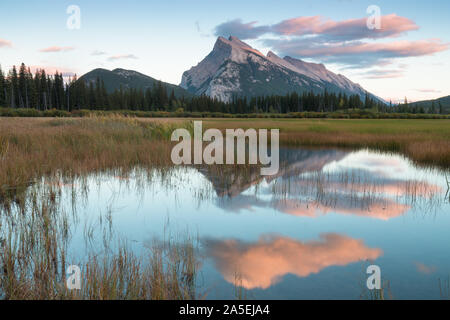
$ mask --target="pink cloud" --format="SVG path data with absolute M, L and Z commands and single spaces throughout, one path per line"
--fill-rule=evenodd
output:
M 56 46 L 53 46 L 39 50 L 41 52 L 48 53 L 59 52 L 63 52 L 70 51 L 76 49 L 73 47 L 68 46 L 64 47 Z
M 449 49 L 449 43 L 445 43 L 438 39 L 434 39 L 411 41 L 404 40 L 386 43 L 370 42 L 372 43 L 354 42 L 318 43 L 309 39 L 285 40 L 267 40 L 266 45 L 277 49 L 279 53 L 290 56 L 295 56 L 316 58 L 320 58 L 323 62 L 336 63 L 341 63 L 353 67 L 381 66 L 390 63 L 394 59 L 432 55 Z
M 208 255 L 212 257 L 218 269 L 229 283 L 249 289 L 261 288 L 266 289 L 275 284 L 284 276 L 288 274 L 293 274 L 299 277 L 306 277 L 312 274 L 318 273 L 325 268 L 333 266 L 345 266 L 354 262 L 377 259 L 383 253 L 381 249 L 370 249 L 360 240 L 336 234 L 323 234 L 318 241 L 303 242 L 299 240 L 283 237 L 261 237 L 257 243 L 249 244 L 234 240 L 228 240 L 220 241 L 210 240 L 206 242 Z
M 115 55 L 108 58 L 109 61 L 113 61 L 123 59 L 138 59 L 135 55 L 131 54 L 122 54 L 120 55 Z
M 302 58 L 322 58 L 322 62 L 343 64 L 351 68 L 357 68 L 390 64 L 394 58 L 415 57 L 429 55 L 449 49 L 449 43 L 444 43 L 439 39 L 435 39 L 412 41 L 399 41 L 387 43 L 373 42 L 377 40 L 398 37 L 410 31 L 416 31 L 421 28 L 411 19 L 393 14 L 381 16 L 381 29 L 368 29 L 367 24 L 367 17 L 337 21 L 319 16 L 305 16 L 285 20 L 273 25 L 258 25 L 254 22 L 246 23 L 239 19 L 234 20 L 218 25 L 215 30 L 216 35 L 226 36 L 231 35 L 237 35 L 245 39 L 261 39 L 265 46 L 275 51 L 280 55 L 291 56 Z M 393 77 L 398 77 L 398 74 L 392 73 L 384 75 L 374 75 L 375 79 Z M 278 36 L 274 38 L 263 38 L 270 34 Z
M 273 25 L 273 29 L 276 33 L 284 35 L 302 35 L 316 33 L 321 32 L 323 24 L 323 18 L 319 16 L 312 16 L 310 17 L 299 17 L 285 20 L 274 26 Z
M 399 78 L 404 76 L 404 71 L 402 70 L 373 70 L 369 71 L 365 72 L 367 73 L 360 74 L 367 79 L 386 79 Z
M 338 22 L 331 20 L 326 20 L 320 16 L 304 17 L 300 17 L 283 21 L 277 25 L 273 26 L 273 30 L 277 33 L 283 35 L 319 35 L 319 34 L 337 37 L 343 37 L 348 40 L 353 40 L 367 38 L 375 38 L 394 37 L 411 30 L 412 31 L 420 29 L 413 21 L 407 18 L 398 16 L 395 13 L 381 17 L 381 29 L 370 30 L 367 26 L 367 18 L 355 19 L 351 19 Z
M 369 53 L 384 53 L 388 57 L 396 56 L 397 57 L 411 57 L 429 55 L 449 49 L 449 43 L 444 43 L 438 39 L 429 39 L 431 40 L 407 41 L 400 41 L 388 43 L 360 43 L 345 45 L 333 46 L 329 45 L 313 48 L 298 48 L 297 53 L 302 55 L 313 56 L 330 56 L 354 54 Z
M 443 91 L 432 89 L 416 89 L 416 91 L 423 93 L 440 93 Z
M 10 47 L 12 46 L 12 42 L 5 39 L 1 39 L 0 37 L 0 48 L 3 47 Z
M 268 33 L 279 35 L 298 36 L 311 35 L 322 36 L 324 41 L 326 38 L 333 40 L 337 38 L 341 40 L 348 40 L 373 39 L 399 36 L 405 32 L 418 30 L 419 26 L 413 20 L 394 14 L 381 16 L 381 29 L 376 29 L 372 30 L 367 27 L 367 18 L 351 19 L 340 21 L 335 21 L 319 16 L 310 16 L 298 17 L 281 21 L 280 23 L 273 25 L 265 25 L 257 26 L 256 22 L 244 23 L 241 19 L 237 19 L 223 23 L 217 26 L 215 31 L 216 35 L 220 35 L 225 36 L 234 35 L 244 39 L 253 39 Z
M 40 70 L 45 70 L 46 75 L 53 75 L 57 72 L 63 74 L 63 77 L 72 77 L 76 74 L 73 69 L 68 68 L 51 66 L 44 66 L 32 65 L 34 66 L 29 66 L 30 69 L 33 74 Z

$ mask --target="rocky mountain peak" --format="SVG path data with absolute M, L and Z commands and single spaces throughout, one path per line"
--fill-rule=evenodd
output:
M 338 93 L 357 94 L 364 98 L 366 91 L 360 86 L 352 82 L 344 76 L 338 75 L 328 70 L 323 64 L 311 63 L 298 59 L 290 57 L 281 58 L 271 51 L 266 56 L 246 43 L 231 35 L 229 38 L 219 37 L 216 42 L 213 51 L 196 66 L 185 72 L 182 77 L 181 86 L 190 92 L 197 95 L 205 94 L 227 102 L 234 96 L 244 96 L 249 97 L 259 95 L 269 95 L 273 94 L 282 95 L 294 92 L 300 93 L 312 91 L 317 93 L 325 90 Z

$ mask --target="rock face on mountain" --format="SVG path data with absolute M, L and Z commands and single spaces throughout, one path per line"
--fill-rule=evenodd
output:
M 153 88 L 153 86 L 158 80 L 133 70 L 117 69 L 111 71 L 109 70 L 97 68 L 82 76 L 79 80 L 84 80 L 87 85 L 91 82 L 95 84 L 98 78 L 104 82 L 106 90 L 110 93 L 121 88 L 125 89 L 140 89 L 145 90 L 148 88 Z M 176 85 L 166 83 L 162 82 L 162 83 L 167 89 L 169 93 L 173 89 L 176 97 L 188 97 L 192 95 L 182 88 Z
M 294 92 L 300 93 L 312 91 L 318 93 L 325 91 L 338 93 L 343 92 L 349 95 L 358 94 L 364 99 L 366 92 L 361 86 L 352 82 L 344 76 L 336 74 L 326 69 L 324 65 L 311 63 L 289 57 L 281 58 L 271 52 L 266 56 L 235 37 L 225 38 L 219 36 L 212 52 L 196 66 L 183 74 L 180 86 L 195 95 L 205 94 L 228 102 L 234 96 L 243 96 L 247 97 L 269 95 L 283 95 Z M 379 99 L 371 94 L 373 98 Z

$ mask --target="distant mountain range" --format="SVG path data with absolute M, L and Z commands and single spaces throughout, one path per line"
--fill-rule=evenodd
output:
M 98 68 L 100 69 L 95 69 L 79 78 L 87 83 L 93 82 L 95 84 L 98 78 L 104 82 L 106 91 L 109 93 L 119 89 L 122 85 L 122 89 L 128 89 L 130 88 L 146 90 L 148 88 L 153 88 L 153 85 L 159 81 L 156 79 L 135 71 L 122 69 L 109 70 Z M 177 98 L 193 96 L 184 89 L 176 85 L 162 82 L 169 92 L 173 89 L 174 93 Z
M 163 83 L 169 91 L 173 89 L 177 97 L 183 97 L 206 95 L 227 102 L 234 97 L 246 97 L 276 95 L 284 95 L 295 92 L 300 93 L 307 92 L 322 93 L 326 90 L 330 93 L 345 93 L 349 95 L 359 95 L 363 101 L 366 95 L 366 90 L 342 75 L 331 72 L 322 64 L 310 63 L 290 57 L 281 58 L 272 52 L 265 55 L 235 37 L 225 38 L 219 36 L 211 53 L 196 66 L 184 72 L 180 86 L 167 83 Z M 103 81 L 108 92 L 112 92 L 120 87 L 142 89 L 152 88 L 157 81 L 153 78 L 132 70 L 116 69 L 112 71 L 104 69 L 96 69 L 80 77 L 87 83 L 94 82 L 99 78 Z M 383 100 L 369 93 L 370 98 L 384 102 Z
M 330 71 L 322 64 L 309 63 L 290 57 L 281 58 L 270 51 L 267 56 L 235 37 L 225 38 L 219 36 L 212 52 L 197 65 L 184 73 L 180 86 L 184 88 L 193 94 L 198 95 L 205 94 L 211 97 L 215 97 L 223 101 L 228 101 L 234 96 L 243 96 L 284 95 L 294 92 L 300 93 L 307 92 L 321 93 L 325 91 L 339 93 L 343 92 L 349 95 L 357 94 L 364 100 L 367 91 L 359 85 L 354 83 L 344 76 L 336 74 Z M 371 94 L 375 100 L 383 100 Z

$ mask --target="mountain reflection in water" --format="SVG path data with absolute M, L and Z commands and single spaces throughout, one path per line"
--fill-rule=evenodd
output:
M 67 245 L 67 260 L 78 262 L 91 255 L 108 255 L 118 248 L 116 243 L 124 243 L 139 256 L 151 243 L 159 243 L 162 248 L 167 237 L 176 240 L 178 234 L 190 234 L 198 240 L 198 255 L 202 260 L 197 285 L 207 293 L 207 298 L 234 298 L 234 287 L 242 287 L 251 292 L 253 298 L 290 299 L 307 298 L 358 298 L 360 294 L 359 280 L 368 278 L 361 266 L 368 262 L 381 266 L 383 277 L 396 280 L 392 288 L 394 298 L 439 298 L 438 280 L 447 278 L 450 273 L 450 244 L 448 237 L 450 204 L 446 198 L 446 172 L 433 168 L 419 168 L 401 156 L 363 150 L 355 152 L 326 149 L 315 150 L 290 148 L 280 150 L 280 172 L 275 176 L 261 177 L 259 168 L 250 166 L 209 166 L 175 167 L 164 170 L 146 170 L 139 167 L 128 173 L 119 169 L 71 179 L 46 179 L 30 188 L 21 201 L 0 215 L 0 239 L 8 239 L 8 232 L 14 232 L 17 225 L 30 226 L 30 210 L 51 204 L 52 217 L 60 218 L 61 232 Z

